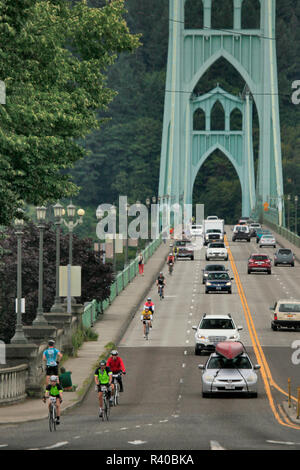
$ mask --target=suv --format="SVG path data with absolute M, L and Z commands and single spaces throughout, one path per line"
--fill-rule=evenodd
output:
M 234 228 L 233 232 L 232 241 L 234 242 L 237 240 L 245 240 L 248 242 L 250 242 L 251 236 L 250 230 L 248 226 L 246 225 L 236 225 Z
M 180 240 L 182 241 L 176 241 L 175 246 L 177 251 L 178 248 L 177 256 L 176 254 L 177 259 L 182 258 L 189 258 L 192 260 L 194 260 L 194 248 L 190 241 L 184 240 Z
M 295 257 L 293 253 L 290 249 L 283 248 L 276 250 L 274 257 L 274 265 L 276 266 L 279 264 L 289 264 L 293 267 L 294 267 L 294 263 Z
M 251 239 L 253 237 L 256 237 L 256 233 L 257 231 L 262 229 L 261 224 L 254 222 L 256 223 L 251 223 L 249 226 Z
M 227 261 L 228 259 L 228 253 L 224 243 L 222 242 L 217 242 L 213 243 L 210 243 L 207 248 L 206 253 L 206 259 L 207 261 L 211 259 L 218 258 L 222 258 Z
M 300 328 L 300 300 L 295 300 L 287 299 L 289 300 L 281 299 L 275 303 L 274 307 L 269 307 L 273 312 L 271 319 L 271 327 L 275 332 L 282 327 L 289 328 L 296 328 L 294 329 Z
M 236 326 L 230 314 L 220 315 L 210 315 L 204 314 L 198 326 L 193 326 L 192 329 L 196 331 L 195 336 L 195 355 L 200 355 L 202 350 L 209 350 L 214 351 L 217 343 L 225 341 L 239 341 L 240 337 L 239 332 L 244 328 L 240 326 Z
M 264 271 L 271 275 L 271 260 L 268 255 L 264 254 L 257 254 L 255 253 L 250 256 L 248 260 L 248 274 L 251 274 L 252 271 L 260 272 Z

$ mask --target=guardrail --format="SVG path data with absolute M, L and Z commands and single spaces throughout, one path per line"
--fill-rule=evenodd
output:
M 293 244 L 298 247 L 300 247 L 300 237 L 286 228 L 278 225 L 270 221 L 268 217 L 264 216 L 263 221 L 265 223 L 273 230 L 277 233 L 282 236 Z
M 28 364 L 23 364 L 18 366 L 8 368 L 0 369 L 0 405 L 8 404 L 17 402 L 22 400 L 26 398 L 25 386 L 28 373 Z
M 110 297 L 106 300 L 99 303 L 95 299 L 91 302 L 85 307 L 84 312 L 82 316 L 82 323 L 85 328 L 88 328 L 92 326 L 98 318 L 109 306 L 114 300 L 126 287 L 131 281 L 135 278 L 139 271 L 138 266 L 138 257 L 136 257 L 129 265 L 124 268 L 124 270 L 119 273 L 110 288 Z M 145 265 L 147 262 L 157 249 L 163 241 L 160 237 L 149 244 L 142 252 Z

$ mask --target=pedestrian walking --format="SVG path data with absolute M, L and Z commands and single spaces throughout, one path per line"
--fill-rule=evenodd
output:
M 140 275 L 144 275 L 144 261 L 143 256 L 141 251 L 140 250 L 138 257 L 139 273 Z

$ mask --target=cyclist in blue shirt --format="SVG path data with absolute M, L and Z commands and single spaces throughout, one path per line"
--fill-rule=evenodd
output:
M 55 342 L 53 340 L 49 340 L 48 344 L 48 348 L 44 351 L 43 356 L 43 360 L 46 364 L 46 387 L 49 383 L 49 378 L 53 375 L 58 376 L 58 367 L 59 361 L 62 357 L 63 356 L 61 352 L 57 349 L 54 346 Z

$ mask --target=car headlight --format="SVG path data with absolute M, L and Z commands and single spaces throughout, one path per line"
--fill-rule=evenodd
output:
M 197 336 L 198 339 L 206 340 L 208 339 L 204 336 L 199 334 Z
M 252 373 L 252 374 L 249 375 L 246 380 L 247 380 L 248 383 L 255 383 L 257 379 L 257 376 L 256 375 Z
M 212 383 L 214 380 L 214 376 L 209 375 L 205 375 L 204 379 L 206 383 L 207 382 L 208 383 Z
M 227 286 L 231 286 L 231 282 L 227 282 L 226 285 Z
M 230 340 L 235 340 L 239 338 L 239 335 L 237 334 L 234 335 L 229 337 Z
M 207 281 L 206 285 L 209 286 L 213 285 L 212 284 L 212 283 Z

